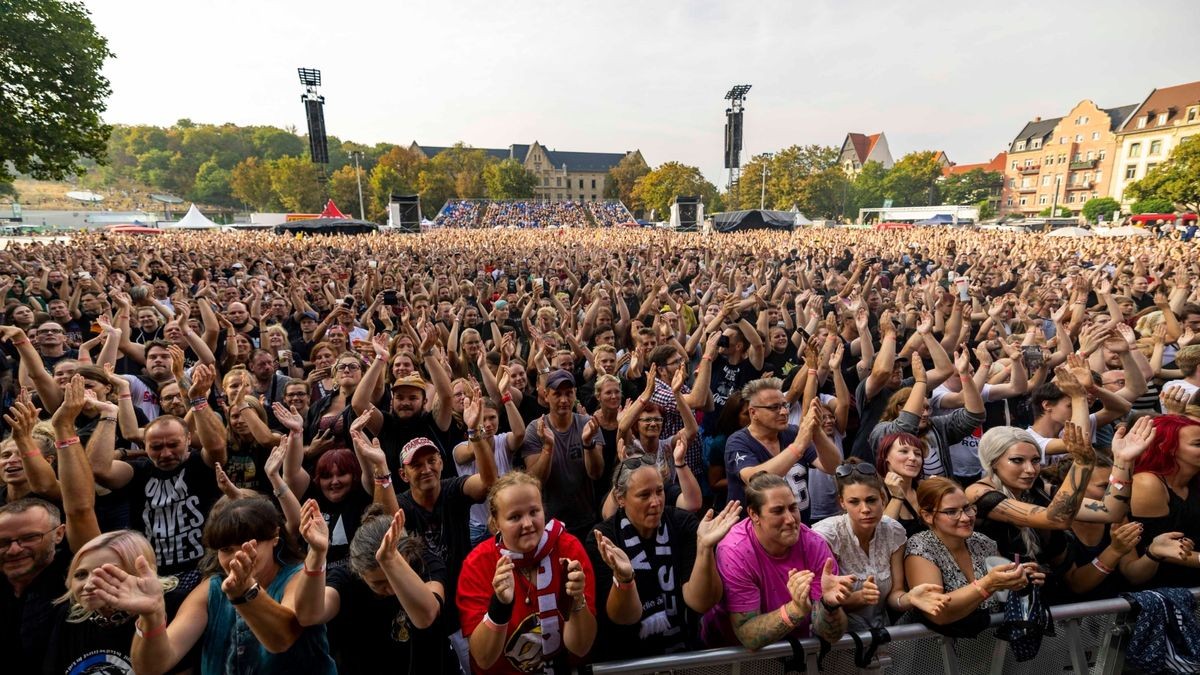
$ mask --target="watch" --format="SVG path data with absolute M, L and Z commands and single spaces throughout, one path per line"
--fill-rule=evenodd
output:
M 256 582 L 240 597 L 230 599 L 231 604 L 235 606 L 245 604 L 256 598 L 260 592 L 260 585 Z

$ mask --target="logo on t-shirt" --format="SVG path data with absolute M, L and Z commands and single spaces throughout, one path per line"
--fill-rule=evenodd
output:
M 200 508 L 200 497 L 190 493 L 190 487 L 186 480 L 186 467 L 176 475 L 160 478 L 151 476 L 145 487 L 145 503 L 143 514 L 145 532 L 155 551 L 158 566 L 181 564 L 196 560 L 203 556 L 202 531 L 205 518 Z
M 67 675 L 128 675 L 134 672 L 132 665 L 125 655 L 109 650 L 98 650 L 89 652 L 73 662 L 67 671 Z

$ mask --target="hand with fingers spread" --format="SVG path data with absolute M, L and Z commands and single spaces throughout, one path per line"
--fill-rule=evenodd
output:
M 233 599 L 241 598 L 252 587 L 257 583 L 254 577 L 254 566 L 258 556 L 257 541 L 253 539 L 242 544 L 239 550 L 233 555 L 228 564 L 228 573 L 221 585 L 222 590 L 228 598 Z
M 834 561 L 832 557 L 826 559 L 822 569 L 820 582 L 821 586 L 822 602 L 828 607 L 836 608 L 845 603 L 853 591 L 855 579 L 854 575 L 838 575 L 833 573 Z
M 238 499 L 242 497 L 241 490 L 232 481 L 224 470 L 220 462 L 215 462 L 214 469 L 217 486 L 223 495 L 232 499 Z
M 593 531 L 601 558 L 612 571 L 616 581 L 623 586 L 634 580 L 634 572 L 632 564 L 626 552 L 615 544 L 598 530 Z
M 940 585 L 927 583 L 915 586 L 905 594 L 913 607 L 929 616 L 934 617 L 940 614 L 951 602 L 950 596 L 944 593 L 944 588 Z
M 1151 542 L 1147 550 L 1148 555 L 1162 559 L 1173 561 L 1182 561 L 1187 559 L 1194 553 L 1194 542 L 1180 532 L 1170 532 L 1157 535 Z
M 272 411 L 279 422 L 289 431 L 295 433 L 303 433 L 304 425 L 304 419 L 299 413 L 295 406 L 287 407 L 277 401 L 272 404 Z
M 741 506 L 739 501 L 734 500 L 727 503 L 720 513 L 715 515 L 713 510 L 709 509 L 698 525 L 697 532 L 697 547 L 714 549 L 738 521 L 740 516 Z
M 389 527 L 382 540 L 375 554 L 376 559 L 382 566 L 403 559 L 398 549 L 400 542 L 406 535 L 405 528 L 405 511 L 399 508 L 392 518 Z
M 1061 436 L 1068 453 L 1076 464 L 1082 466 L 1094 466 L 1096 462 L 1096 454 L 1090 438 L 1083 431 L 1080 427 L 1071 422 L 1066 422 Z
M 330 540 L 328 525 L 315 499 L 308 499 L 302 507 L 299 533 L 311 550 L 319 559 L 323 560 L 329 550 Z
M 30 403 L 26 401 L 18 399 L 3 417 L 4 420 L 12 430 L 13 438 L 31 442 L 33 429 L 38 424 L 38 416 L 41 411 Z
M 1192 397 L 1188 392 L 1186 388 L 1182 386 L 1172 386 L 1163 390 L 1160 394 L 1160 403 L 1163 410 L 1166 414 L 1185 415 L 1187 407 L 1190 402 Z
M 139 556 L 135 561 L 136 574 L 129 574 L 118 566 L 108 562 L 95 571 L 95 592 L 108 608 L 142 616 L 160 615 L 165 618 L 166 612 L 163 586 L 156 572 L 144 556 Z
M 386 455 L 382 449 L 378 438 L 368 439 L 360 429 L 352 429 L 350 433 L 355 451 L 364 463 L 368 464 L 377 477 L 388 472 Z
M 1136 460 L 1153 444 L 1156 433 L 1153 422 L 1153 417 L 1140 417 L 1131 427 L 1123 425 L 1118 428 L 1111 443 L 1114 460 L 1119 464 L 1126 467 L 1131 471 Z

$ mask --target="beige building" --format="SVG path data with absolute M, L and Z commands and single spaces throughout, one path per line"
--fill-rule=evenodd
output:
M 841 147 L 839 162 L 846 174 L 852 177 L 858 174 L 866 163 L 870 161 L 877 161 L 886 169 L 891 169 L 894 164 L 887 140 L 883 132 L 871 135 L 851 132 L 847 134 Z
M 1117 147 L 1116 131 L 1137 106 L 1131 105 L 1103 110 L 1090 100 L 1082 100 L 1066 116 L 1044 120 L 1038 117 L 1030 121 L 1011 143 L 1007 154 L 1000 212 L 1004 214 L 1017 213 L 1034 216 L 1056 204 L 1067 208 L 1077 216 L 1088 199 L 1108 195 Z
M 1110 195 L 1125 205 L 1132 201 L 1124 196 L 1126 185 L 1145 177 L 1148 172 L 1170 157 L 1171 152 L 1183 140 L 1200 132 L 1200 81 L 1187 84 L 1153 90 L 1146 99 L 1124 123 L 1117 133 L 1119 150 Z
M 488 155 L 499 160 L 515 159 L 538 178 L 538 184 L 535 188 L 535 198 L 550 201 L 599 201 L 603 199 L 608 171 L 627 156 L 634 155 L 641 157 L 640 149 L 623 153 L 599 153 L 550 150 L 536 141 L 532 145 L 518 144 L 511 145 L 506 149 L 481 149 Z M 414 141 L 409 149 L 428 159 L 450 148 L 444 147 L 419 145 Z

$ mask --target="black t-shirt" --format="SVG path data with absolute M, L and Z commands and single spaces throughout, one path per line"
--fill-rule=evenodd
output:
M 59 361 L 70 359 L 78 359 L 78 351 L 74 349 L 66 349 L 63 354 L 54 356 L 40 355 L 47 372 L 52 373 L 55 366 Z
M 184 462 L 170 472 L 159 470 L 149 459 L 141 458 L 130 462 L 135 474 L 130 482 L 130 527 L 146 535 L 154 549 L 159 574 L 170 575 L 192 570 L 204 555 L 202 532 L 206 516 L 220 496 L 214 470 L 204 462 L 200 452 L 192 451 Z
M 416 629 L 400 617 L 402 609 L 396 596 L 377 596 L 361 579 L 344 566 L 329 569 L 326 584 L 338 592 L 340 604 L 339 614 L 328 624 L 330 647 L 342 675 L 380 672 L 383 663 L 390 672 L 411 673 L 439 673 L 457 671 L 457 662 L 450 650 L 443 621 L 436 621 L 427 629 Z M 448 588 L 446 564 L 425 547 L 422 551 L 422 569 L 415 570 L 422 581 L 438 581 Z M 442 614 L 455 613 L 454 606 L 442 600 Z
M 712 365 L 710 388 L 713 394 L 715 407 L 711 414 L 711 419 L 716 420 L 727 399 L 746 384 L 759 376 L 761 371 L 753 366 L 747 358 L 743 358 L 738 364 L 732 364 L 723 356 L 719 356 L 714 361 Z
M 134 618 L 114 627 L 102 627 L 90 621 L 75 623 L 68 622 L 69 602 L 57 605 L 49 640 L 49 649 L 46 654 L 42 672 L 46 675 L 100 675 L 132 673 L 131 647 L 134 635 Z
M 330 545 L 327 555 L 327 561 L 336 562 L 347 558 L 350 543 L 361 522 L 363 513 L 372 501 L 372 497 L 364 492 L 359 484 L 359 476 L 355 476 L 351 479 L 356 483 L 341 502 L 333 502 L 325 497 L 314 479 L 304 497 L 304 501 L 315 499 L 328 528 Z
M 0 655 L 3 655 L 4 673 L 35 673 L 40 671 L 48 646 L 48 642 L 55 615 L 54 599 L 64 593 L 67 571 L 72 555 L 65 543 L 56 550 L 53 561 L 24 590 L 20 597 L 15 596 L 13 589 L 4 575 L 0 575 Z
M 596 529 L 628 554 L 635 565 L 635 580 L 644 612 L 638 623 L 626 626 L 612 623 L 604 609 L 613 586 L 612 571 L 599 555 L 594 537 L 589 537 L 585 543 L 596 578 L 596 606 L 599 610 L 597 643 L 591 654 L 597 660 L 640 658 L 698 648 L 699 615 L 689 609 L 683 599 L 683 586 L 690 578 L 696 556 L 696 535 L 699 522 L 695 514 L 668 505 L 661 516 L 669 537 L 670 555 L 650 556 L 658 545 L 657 536 L 642 540 L 633 548 L 620 531 L 620 523 L 624 515 L 623 509 L 597 525 Z M 670 575 L 661 575 L 653 560 L 669 563 Z M 664 623 L 664 612 L 677 613 L 676 621 Z M 662 579 L 671 590 L 663 591 Z
M 408 531 L 422 536 L 431 551 L 447 563 L 448 571 L 447 602 L 453 607 L 454 594 L 459 570 L 471 549 L 470 530 L 470 508 L 478 503 L 463 492 L 468 476 L 447 479 L 442 479 L 440 492 L 432 510 L 427 510 L 415 501 L 410 490 L 398 495 L 398 503 L 405 513 L 405 526 Z M 457 629 L 457 612 L 452 612 L 453 617 L 447 615 L 446 619 L 453 619 L 454 628 Z
M 402 419 L 389 412 L 383 414 L 383 422 L 378 436 L 381 443 L 381 447 L 387 458 L 389 470 L 397 473 L 401 467 L 400 453 L 405 444 L 414 438 L 426 437 L 438 444 L 444 463 L 449 465 L 450 471 L 454 471 L 454 464 L 452 456 L 441 444 L 443 435 L 439 430 L 432 414 L 425 412 L 407 419 Z

